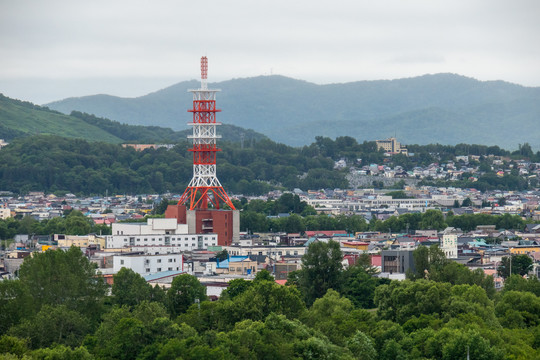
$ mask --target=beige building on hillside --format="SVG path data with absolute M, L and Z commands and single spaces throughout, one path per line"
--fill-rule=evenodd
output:
M 406 147 L 398 142 L 396 138 L 391 137 L 385 140 L 376 140 L 377 148 L 378 150 L 382 149 L 386 152 L 393 153 L 400 153 L 408 156 L 408 152 Z

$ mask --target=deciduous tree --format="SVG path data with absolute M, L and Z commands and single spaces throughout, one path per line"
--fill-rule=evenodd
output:
M 73 246 L 66 251 L 60 250 L 51 250 L 26 258 L 20 269 L 19 275 L 21 283 L 28 291 L 33 300 L 34 307 L 38 312 L 42 305 L 65 305 L 68 309 L 75 310 L 90 317 L 99 318 L 100 314 L 102 301 L 106 293 L 107 287 L 103 280 L 96 272 L 97 266 L 89 261 L 82 253 L 78 247 Z
M 130 269 L 122 268 L 118 273 L 113 276 L 112 294 L 114 303 L 121 305 L 135 306 L 143 301 L 152 299 L 151 298 L 152 287 L 141 276 Z
M 188 274 L 181 274 L 173 279 L 171 286 L 167 292 L 167 301 L 169 312 L 173 318 L 184 312 L 198 299 L 198 301 L 204 301 L 206 298 L 206 287 L 200 283 L 196 277 Z
M 311 304 L 318 298 L 323 296 L 329 288 L 339 291 L 342 285 L 342 263 L 343 255 L 340 249 L 340 244 L 334 241 L 324 242 L 319 241 L 310 244 L 306 253 L 302 258 L 302 269 L 296 272 L 298 286 L 302 293 L 307 304 Z

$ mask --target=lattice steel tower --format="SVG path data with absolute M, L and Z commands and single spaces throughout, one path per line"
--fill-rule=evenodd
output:
M 193 134 L 187 137 L 193 139 L 193 146 L 189 151 L 193 152 L 193 177 L 178 203 L 180 206 L 189 200 L 189 210 L 202 209 L 208 209 L 208 202 L 212 203 L 215 209 L 219 209 L 220 205 L 220 201 L 228 205 L 231 209 L 235 210 L 234 206 L 219 181 L 216 175 L 216 155 L 221 149 L 217 148 L 216 140 L 222 137 L 216 133 L 216 126 L 221 124 L 216 121 L 216 113 L 222 111 L 216 108 L 216 93 L 221 90 L 211 90 L 207 88 L 207 81 L 208 61 L 206 56 L 201 58 L 201 88 L 197 90 L 189 90 L 193 95 L 193 108 L 187 111 L 193 113 L 193 122 L 187 124 L 193 126 Z

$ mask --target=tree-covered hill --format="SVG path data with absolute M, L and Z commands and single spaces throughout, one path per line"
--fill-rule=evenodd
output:
M 265 76 L 232 80 L 211 84 L 210 87 L 223 89 L 218 96 L 218 106 L 224 111 L 218 115 L 220 121 L 261 132 L 274 140 L 295 146 L 310 144 L 319 135 L 332 137 L 351 136 L 360 141 L 382 139 L 396 134 L 404 144 L 427 144 L 435 142 L 445 144 L 472 143 L 516 148 L 519 143 L 529 142 L 533 148 L 540 149 L 540 128 L 537 124 L 540 117 L 540 88 L 529 88 L 500 81 L 481 81 L 453 74 L 436 74 L 396 80 L 362 81 L 342 84 L 318 85 L 281 76 Z M 181 83 L 138 98 L 122 98 L 100 95 L 66 99 L 48 104 L 51 108 L 67 113 L 76 110 L 94 114 L 130 124 L 166 126 L 177 130 L 184 129 L 189 117 L 185 110 L 190 109 L 192 99 L 186 90 L 200 86 L 195 80 Z
M 0 94 L 0 138 L 10 141 L 14 138 L 42 134 L 56 135 L 69 138 L 79 138 L 91 141 L 100 141 L 110 143 L 175 143 L 183 140 L 191 133 L 191 129 L 179 131 L 152 125 L 148 126 L 123 124 L 117 121 L 113 121 L 77 111 L 73 111 L 67 115 L 31 103 L 9 98 Z M 251 130 L 228 124 L 225 124 L 218 129 L 218 134 L 226 141 L 247 143 L 267 138 L 266 136 Z
M 98 127 L 123 140 L 123 142 L 146 143 L 176 143 L 184 140 L 192 133 L 191 129 L 179 131 L 174 131 L 169 128 L 165 128 L 157 126 L 147 126 L 122 124 L 119 122 L 97 117 L 96 116 L 76 111 L 72 111 L 70 115 L 80 119 L 91 125 Z M 252 130 L 244 129 L 234 125 L 224 124 L 218 128 L 218 133 L 224 141 L 235 142 L 240 142 L 244 141 L 244 143 L 266 139 L 267 137 Z
M 186 139 L 172 149 L 150 149 L 140 152 L 119 145 L 50 136 L 34 136 L 17 139 L 0 151 L 0 189 L 18 193 L 36 190 L 49 192 L 66 191 L 82 194 L 127 193 L 147 193 L 182 192 L 192 177 L 192 154 L 186 150 L 191 146 Z M 345 172 L 333 171 L 334 162 L 326 156 L 314 154 L 306 155 L 299 149 L 276 143 L 266 139 L 246 143 L 243 149 L 240 144 L 223 141 L 220 146 L 224 151 L 218 153 L 218 176 L 229 193 L 258 194 L 265 193 L 277 186 L 283 186 L 289 189 L 298 188 L 325 188 L 346 187 Z
M 456 160 L 458 155 L 478 155 L 480 160 L 476 164 L 480 169 L 476 179 L 469 179 L 472 174 L 464 173 L 463 179 L 458 181 L 424 179 L 426 185 L 452 186 L 485 190 L 523 190 L 536 186 L 538 182 L 519 176 L 513 160 L 526 158 L 533 162 L 540 162 L 540 151 L 534 154 L 528 144 L 523 144 L 519 150 L 512 153 L 496 146 L 460 144 L 453 146 L 435 144 L 409 146 L 414 156 L 397 155 L 389 158 L 377 150 L 374 142 L 358 143 L 353 137 L 340 137 L 335 140 L 324 137 L 317 137 L 316 141 L 308 146 L 297 148 L 274 142 L 264 137 L 259 140 L 244 141 L 244 146 L 237 142 L 220 141 L 219 146 L 224 150 L 218 153 L 218 177 L 230 194 L 261 195 L 275 188 L 291 190 L 296 188 L 305 189 L 349 188 L 347 179 L 348 169 L 334 169 L 335 160 L 345 159 L 348 165 L 357 167 L 372 164 L 385 164 L 391 167 L 400 166 L 405 170 L 411 170 L 415 167 Z M 34 190 L 47 192 L 64 191 L 81 194 L 149 193 L 182 192 L 192 176 L 192 155 L 188 150 L 191 146 L 187 139 L 180 140 L 173 149 L 150 149 L 140 152 L 114 144 L 42 135 L 16 139 L 0 150 L 0 189 L 21 193 Z M 493 158 L 485 155 L 505 156 L 508 161 L 497 167 L 492 166 Z M 512 171 L 501 177 L 494 174 L 500 168 Z M 129 136 L 129 131 L 138 127 L 127 127 L 124 135 Z M 87 118 L 95 120 L 93 116 L 83 115 Z
M 38 106 L 28 102 L 11 99 L 0 94 L 0 138 L 10 140 L 17 137 L 41 134 L 52 134 L 72 138 L 80 138 L 92 141 L 98 140 L 110 143 L 120 143 L 121 139 L 102 129 L 77 118 L 62 114 L 56 111 L 52 111 L 47 108 Z

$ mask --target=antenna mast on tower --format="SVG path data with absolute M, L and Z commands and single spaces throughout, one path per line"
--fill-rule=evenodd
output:
M 202 209 L 207 209 L 209 201 L 216 209 L 220 209 L 220 202 L 227 204 L 231 209 L 235 210 L 234 206 L 219 181 L 216 175 L 216 155 L 221 149 L 217 148 L 216 140 L 222 137 L 216 133 L 216 126 L 221 124 L 216 121 L 216 113 L 222 111 L 216 108 L 216 93 L 221 90 L 208 90 L 207 83 L 208 60 L 206 56 L 201 57 L 201 88 L 197 90 L 189 90 L 193 95 L 193 108 L 187 111 L 193 113 L 193 122 L 187 124 L 193 126 L 193 134 L 187 137 L 193 139 L 193 146 L 189 151 L 193 152 L 193 177 L 177 204 L 181 205 L 189 201 L 189 210 Z

